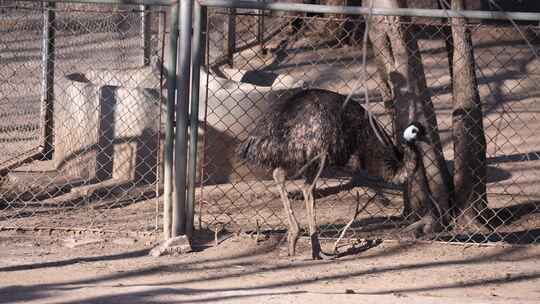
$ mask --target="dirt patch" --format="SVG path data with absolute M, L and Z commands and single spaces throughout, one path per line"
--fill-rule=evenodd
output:
M 538 246 L 460 246 L 444 244 L 425 244 L 385 242 L 369 250 L 332 261 L 310 261 L 307 240 L 301 240 L 298 257 L 290 258 L 285 255 L 281 235 L 274 235 L 259 243 L 248 237 L 230 237 L 216 247 L 200 242 L 197 251 L 177 257 L 152 258 L 147 255 L 156 240 L 138 239 L 134 242 L 113 242 L 114 236 L 101 236 L 102 242 L 90 242 L 86 245 L 70 247 L 64 245 L 64 240 L 74 235 L 11 232 L 0 232 L 0 303 L 199 303 L 213 302 L 226 303 L 311 303 L 315 301 L 338 303 L 463 303 L 536 303 L 540 300 L 540 266 L 537 262 L 540 252 Z M 97 238 L 78 234 L 79 238 Z

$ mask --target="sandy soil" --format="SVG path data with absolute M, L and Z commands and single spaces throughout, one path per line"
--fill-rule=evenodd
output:
M 146 254 L 154 241 L 141 238 L 114 238 L 110 236 L 23 233 L 5 231 L 0 233 L 0 303 L 210 303 L 311 303 L 315 301 L 329 303 L 540 303 L 540 265 L 537 261 L 540 254 L 540 247 L 461 246 L 438 244 L 422 244 L 386 242 L 368 250 L 331 261 L 313 261 L 308 258 L 309 254 L 306 240 L 301 240 L 299 256 L 288 258 L 277 234 L 258 243 L 247 236 L 230 237 L 216 247 L 198 241 L 197 252 L 175 257 L 152 258 Z M 65 245 L 72 238 L 95 242 L 70 249 Z

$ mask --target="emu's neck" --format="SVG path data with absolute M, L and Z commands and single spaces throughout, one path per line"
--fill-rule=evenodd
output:
M 386 168 L 388 173 L 384 175 L 385 180 L 399 184 L 403 183 L 418 170 L 420 162 L 419 156 L 418 149 L 414 144 L 407 144 L 403 146 L 403 151 L 401 156 L 396 152 L 392 163 L 388 164 L 388 168 Z

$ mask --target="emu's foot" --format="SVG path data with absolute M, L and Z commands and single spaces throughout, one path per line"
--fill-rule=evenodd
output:
M 302 200 L 304 199 L 303 194 L 301 191 L 290 191 L 292 192 L 288 192 L 288 198 L 292 200 Z
M 315 257 L 314 259 L 319 260 L 333 260 L 338 257 L 337 254 L 332 254 L 324 253 L 323 251 L 319 251 L 319 252 L 316 259 Z
M 331 260 L 336 258 L 338 256 L 335 254 L 330 254 L 324 253 L 321 249 L 318 237 L 316 235 L 312 235 L 311 237 L 312 253 L 312 259 L 315 260 Z

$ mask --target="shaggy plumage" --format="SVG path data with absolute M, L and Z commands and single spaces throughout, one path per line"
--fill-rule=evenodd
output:
M 341 109 L 346 97 L 333 92 L 317 89 L 308 89 L 300 92 L 289 98 L 275 104 L 264 115 L 248 138 L 239 148 L 240 157 L 258 166 L 270 169 L 280 167 L 290 170 L 297 170 L 321 154 L 328 152 L 327 165 L 342 166 L 346 164 L 354 153 L 360 154 L 366 153 L 368 149 L 377 150 L 387 156 L 390 151 L 389 164 L 395 167 L 391 162 L 400 160 L 400 153 L 391 143 L 390 138 L 374 119 L 374 126 L 387 145 L 383 146 L 374 133 L 365 109 L 354 100 L 350 100 L 345 108 Z

